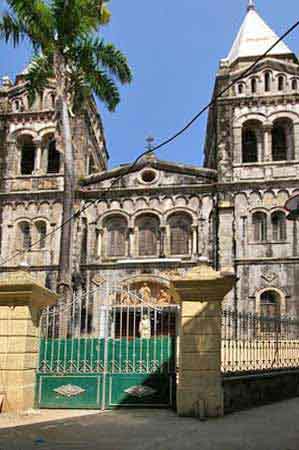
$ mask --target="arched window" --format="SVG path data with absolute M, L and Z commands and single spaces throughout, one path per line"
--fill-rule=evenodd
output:
M 252 78 L 254 79 L 251 79 L 251 91 L 253 94 L 256 93 L 257 89 L 257 82 L 256 78 Z
M 255 120 L 250 120 L 244 124 L 242 131 L 242 157 L 243 163 L 253 163 L 258 162 L 259 158 L 259 147 L 262 148 L 263 142 L 262 136 L 263 137 L 261 124 Z
M 298 83 L 297 79 L 293 79 L 292 82 L 292 90 L 297 90 L 298 88 Z
M 24 221 L 20 223 L 19 222 L 19 227 L 20 237 L 19 241 L 20 243 L 20 247 L 24 250 L 30 250 L 32 243 L 32 234 L 30 222 Z
M 294 141 L 293 124 L 290 119 L 279 119 L 274 122 L 272 130 L 272 157 L 273 161 L 282 161 L 289 160 L 293 159 L 294 150 Z
M 97 172 L 97 166 L 95 162 L 94 158 L 92 154 L 91 153 L 88 157 L 87 164 L 87 174 L 90 175 Z
M 267 215 L 263 212 L 255 212 L 253 215 L 252 221 L 253 225 L 253 237 L 255 242 L 262 242 L 267 240 Z
M 238 83 L 238 94 L 241 95 L 244 93 L 244 84 L 240 83 L 239 85 Z
M 191 228 L 192 220 L 188 215 L 184 214 L 176 214 L 171 216 L 169 220 L 170 236 L 170 251 L 171 255 L 186 255 L 190 254 L 191 246 Z
M 275 211 L 271 216 L 273 239 L 275 241 L 285 241 L 287 238 L 287 232 L 286 217 L 284 212 L 280 211 Z
M 283 76 L 279 76 L 278 79 L 278 89 L 279 91 L 283 91 L 285 86 L 285 80 Z
M 275 291 L 271 290 L 267 290 L 261 294 L 260 301 L 260 312 L 262 317 L 261 322 L 261 332 L 266 333 L 274 333 L 280 331 L 280 321 L 274 319 L 279 319 L 281 315 L 280 295 Z
M 55 104 L 56 100 L 55 92 L 54 94 L 53 92 L 49 94 L 49 103 L 51 108 L 55 108 Z
M 271 74 L 270 72 L 266 72 L 264 76 L 265 92 L 270 92 L 271 90 Z
M 158 256 L 159 229 L 159 222 L 157 218 L 153 216 L 142 216 L 137 220 L 138 234 L 138 250 L 139 256 Z
M 18 112 L 21 110 L 21 105 L 20 100 L 15 100 L 14 105 L 14 109 L 17 113 Z
M 25 136 L 22 138 L 21 145 L 21 174 L 24 175 L 29 175 L 33 173 L 34 172 L 35 164 L 35 146 L 34 144 L 31 136 Z
M 47 169 L 47 173 L 59 173 L 60 169 L 60 154 L 57 150 L 55 141 L 52 137 L 51 139 L 48 143 L 48 156 Z
M 37 232 L 37 239 L 39 242 L 39 249 L 44 249 L 46 246 L 46 239 L 47 229 L 47 225 L 45 221 L 40 220 L 35 223 L 36 228 Z
M 109 257 L 119 257 L 126 256 L 127 240 L 128 229 L 126 220 L 122 217 L 116 217 L 112 217 L 107 220 L 104 225 L 107 234 L 106 237 L 106 255 Z

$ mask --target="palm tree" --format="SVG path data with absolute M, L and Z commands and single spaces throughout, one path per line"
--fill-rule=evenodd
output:
M 62 229 L 60 252 L 59 292 L 69 301 L 71 294 L 71 286 L 72 258 L 71 241 L 73 221 L 68 219 L 73 216 L 75 183 L 71 120 L 72 113 L 77 113 L 94 93 L 105 104 L 110 111 L 114 111 L 120 100 L 117 82 L 124 84 L 131 82 L 132 76 L 126 57 L 111 44 L 107 44 L 99 36 L 98 32 L 101 26 L 109 21 L 110 14 L 105 1 L 101 0 L 7 0 L 9 9 L 0 20 L 0 37 L 16 46 L 24 39 L 29 39 L 33 49 L 33 57 L 26 76 L 30 102 L 33 103 L 37 95 L 42 93 L 51 78 L 56 82 L 56 142 L 60 144 L 64 154 L 64 190 L 62 223 L 66 223 Z

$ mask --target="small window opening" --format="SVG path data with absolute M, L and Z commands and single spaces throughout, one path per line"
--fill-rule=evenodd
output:
M 263 242 L 267 241 L 267 217 L 265 213 L 261 212 L 255 212 L 253 216 L 253 221 L 254 241 L 257 242 Z
M 156 178 L 156 173 L 154 171 L 150 170 L 144 170 L 142 174 L 142 181 L 146 183 L 152 183 Z
M 251 90 L 253 94 L 256 93 L 257 89 L 257 82 L 255 78 L 254 77 L 251 81 Z
M 21 153 L 21 174 L 24 175 L 28 175 L 33 173 L 35 164 L 35 146 L 32 141 L 31 139 L 25 140 L 22 146 Z
M 277 211 L 272 214 L 271 219 L 272 224 L 273 240 L 276 241 L 285 241 L 287 238 L 287 233 L 286 218 L 285 214 L 281 211 Z
M 48 147 L 48 158 L 47 173 L 59 173 L 60 169 L 60 154 L 57 150 L 55 141 L 53 139 L 49 142 Z
M 46 246 L 46 241 L 47 227 L 45 222 L 44 221 L 40 221 L 36 223 L 37 233 L 38 233 L 39 249 L 44 249 Z
M 295 79 L 293 79 L 292 82 L 292 90 L 297 90 L 298 88 L 298 81 Z
M 239 84 L 238 87 L 238 92 L 240 95 L 244 93 L 244 85 L 243 84 Z
M 280 296 L 274 291 L 269 290 L 261 294 L 260 300 L 261 314 L 262 318 L 261 323 L 261 332 L 266 333 L 272 333 L 279 332 L 281 325 L 280 320 L 274 320 L 280 318 L 281 313 L 280 308 Z
M 250 129 L 246 129 L 244 130 L 243 131 L 242 141 L 243 153 L 243 163 L 253 163 L 258 161 L 258 143 L 256 133 L 254 130 Z
M 21 236 L 21 245 L 22 249 L 26 250 L 30 250 L 32 244 L 31 227 L 29 223 L 27 222 L 23 222 L 18 226 L 20 226 Z
M 270 92 L 271 88 L 271 76 L 269 72 L 266 72 L 265 75 L 265 90 L 266 92 Z
M 283 76 L 279 76 L 278 81 L 278 89 L 279 91 L 283 91 L 284 89 L 284 78 Z

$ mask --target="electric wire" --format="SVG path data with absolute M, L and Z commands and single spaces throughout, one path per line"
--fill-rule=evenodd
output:
M 299 19 L 282 35 L 269 47 L 267 51 L 260 56 L 246 69 L 223 89 L 213 97 L 211 101 L 207 104 L 190 120 L 177 132 L 169 138 L 168 138 L 161 143 L 141 153 L 128 167 L 123 170 L 121 174 L 112 181 L 109 187 L 101 193 L 101 197 L 93 201 L 91 201 L 73 214 L 60 225 L 53 229 L 42 238 L 32 243 L 29 248 L 18 251 L 1 262 L 0 267 L 1 267 L 19 255 L 23 255 L 27 253 L 41 242 L 64 227 L 68 223 L 72 220 L 78 217 L 88 209 L 89 207 L 98 203 L 104 199 L 106 194 L 110 192 L 111 188 L 134 170 L 140 160 L 171 143 L 188 130 L 208 109 L 216 103 L 216 101 L 232 88 L 236 84 L 246 76 L 248 76 L 264 58 L 268 56 L 273 49 L 299 26 Z

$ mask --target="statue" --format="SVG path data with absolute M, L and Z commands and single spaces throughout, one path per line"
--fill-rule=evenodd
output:
M 143 339 L 150 339 L 151 337 L 151 324 L 149 316 L 145 314 L 141 320 L 140 319 L 139 330 L 140 338 Z
M 131 296 L 129 291 L 125 292 L 124 291 L 121 295 L 121 304 L 123 305 L 132 306 L 136 305 L 136 300 L 132 295 Z
M 171 299 L 170 295 L 165 289 L 161 289 L 160 291 L 160 295 L 158 301 L 159 304 L 169 304 Z
M 139 291 L 139 295 L 141 296 L 144 301 L 145 302 L 149 303 L 151 300 L 151 290 L 147 283 L 144 283 L 142 287 L 141 287 Z

